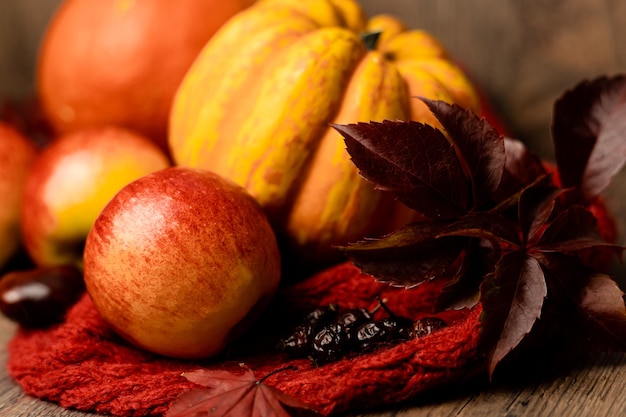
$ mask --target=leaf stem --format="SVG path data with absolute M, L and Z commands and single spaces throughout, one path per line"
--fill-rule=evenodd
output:
M 397 318 L 397 316 L 389 308 L 384 301 L 380 296 L 381 295 L 377 295 L 376 298 L 379 302 L 379 304 L 391 318 Z
M 276 369 L 270 372 L 257 381 L 256 384 L 260 384 L 264 383 L 264 381 L 275 374 L 289 370 L 297 370 L 298 368 L 294 365 L 289 365 L 284 367 Z

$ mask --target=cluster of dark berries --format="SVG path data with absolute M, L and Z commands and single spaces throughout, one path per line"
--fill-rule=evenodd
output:
M 334 361 L 352 354 L 357 354 L 371 351 L 380 346 L 385 346 L 425 336 L 447 325 L 444 321 L 435 317 L 427 317 L 415 320 L 393 314 L 379 298 L 379 306 L 387 312 L 388 317 L 374 320 L 373 316 L 378 307 L 372 311 L 362 308 L 340 309 L 337 303 L 315 309 L 305 316 L 302 322 L 295 327 L 292 332 L 279 342 L 279 349 L 296 358 L 310 358 L 314 364 L 322 364 Z

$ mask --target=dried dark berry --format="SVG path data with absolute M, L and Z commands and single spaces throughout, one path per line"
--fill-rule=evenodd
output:
M 64 318 L 67 311 L 80 297 L 84 293 L 85 289 L 82 272 L 73 266 L 60 266 L 58 267 L 42 267 L 29 270 L 8 272 L 0 280 L 0 310 L 8 318 L 21 324 L 26 327 L 44 327 L 61 322 Z
M 388 325 L 384 323 L 385 319 L 368 322 L 363 324 L 357 328 L 353 336 L 353 346 L 356 351 L 367 351 L 379 345 L 389 343 L 392 339 L 392 334 Z
M 306 323 L 311 324 L 315 328 L 319 328 L 327 324 L 336 319 L 338 312 L 338 306 L 335 304 L 330 304 L 323 307 L 319 307 L 315 309 L 310 312 L 304 317 L 303 324 Z
M 414 328 L 414 321 L 406 317 L 396 316 L 381 319 L 381 323 L 388 331 L 392 340 L 400 342 L 401 341 L 407 341 L 411 339 L 413 334 Z
M 380 324 L 384 327 L 389 335 L 389 341 L 397 341 L 395 342 L 405 341 L 411 339 L 413 330 L 413 320 L 406 317 L 398 316 L 392 311 L 380 297 L 377 297 L 380 307 L 382 307 L 389 316 L 388 318 L 381 320 Z
M 334 323 L 341 325 L 345 334 L 346 349 L 350 349 L 349 345 L 353 337 L 355 330 L 359 326 L 372 320 L 372 315 L 368 310 L 361 308 L 355 308 L 342 313 L 338 316 Z
M 418 338 L 426 336 L 442 328 L 447 327 L 447 323 L 443 320 L 439 318 L 435 317 L 425 317 L 420 319 L 415 320 L 413 327 L 412 336 L 414 338 Z
M 278 348 L 293 357 L 306 357 L 308 354 L 309 346 L 312 333 L 312 327 L 309 323 L 305 325 L 298 325 L 291 334 L 279 341 Z
M 351 328 L 367 321 L 371 321 L 372 317 L 369 311 L 365 309 L 361 308 L 354 308 L 356 309 L 351 309 L 343 313 L 339 314 L 335 322 L 342 325 L 347 329 Z
M 445 322 L 441 319 L 429 317 L 415 321 L 409 318 L 395 315 L 379 297 L 379 307 L 384 309 L 390 316 L 379 320 L 372 319 L 376 310 L 370 311 L 363 308 L 354 308 L 341 311 L 338 306 L 334 304 L 314 310 L 306 316 L 302 323 L 294 329 L 292 333 L 279 344 L 280 348 L 294 357 L 309 357 L 315 364 L 323 364 L 337 360 L 352 354 L 357 354 L 375 349 L 380 346 L 386 346 L 409 340 L 415 337 L 421 337 L 445 326 Z
M 338 314 L 338 307 L 334 304 L 330 304 L 326 306 L 317 308 L 308 313 L 289 335 L 278 341 L 278 349 L 283 351 L 293 357 L 307 357 L 310 352 L 310 346 L 312 342 L 313 335 L 322 328 L 336 319 Z
M 331 362 L 339 359 L 345 355 L 348 347 L 347 339 L 345 330 L 341 324 L 333 323 L 324 327 L 317 333 L 314 336 L 311 343 L 311 358 L 315 363 L 320 364 Z

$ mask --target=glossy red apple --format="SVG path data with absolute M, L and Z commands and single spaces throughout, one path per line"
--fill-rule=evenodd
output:
M 0 197 L 3 201 L 0 205 L 0 269 L 2 269 L 13 256 L 19 248 L 21 243 L 20 224 L 20 216 L 22 204 L 23 193 L 27 176 L 37 153 L 37 149 L 34 143 L 10 125 L 4 122 L 0 122 Z
M 36 158 L 26 182 L 21 224 L 25 248 L 32 259 L 38 266 L 53 266 L 71 264 L 81 267 L 84 241 L 99 212 L 121 187 L 142 176 L 170 166 L 169 158 L 155 143 L 145 137 L 121 128 L 107 127 L 83 130 L 60 137 L 46 147 Z
M 124 187 L 101 212 L 87 238 L 84 254 L 84 274 L 87 289 L 103 318 L 121 335 L 137 346 L 162 355 L 181 358 L 203 358 L 219 354 L 248 327 L 270 301 L 278 286 L 280 275 L 280 257 L 275 235 L 261 207 L 243 188 L 208 171 L 174 167 L 145 176 Z

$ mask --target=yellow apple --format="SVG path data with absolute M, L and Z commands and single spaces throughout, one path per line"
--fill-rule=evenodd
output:
M 115 127 L 105 127 L 79 131 L 60 137 L 46 147 L 36 158 L 26 181 L 22 211 L 21 224 L 25 248 L 36 265 L 51 266 L 71 264 L 81 267 L 84 241 L 98 214 L 115 193 L 128 183 L 144 175 L 171 166 L 168 157 L 154 142 L 133 132 Z
M 274 232 L 259 204 L 242 188 L 210 171 L 174 167 L 145 176 L 124 187 L 101 212 L 87 238 L 84 253 L 84 276 L 87 290 L 101 315 L 120 335 L 141 348 L 162 355 L 180 358 L 206 358 L 220 353 L 245 331 L 269 303 L 277 288 L 280 277 L 280 256 Z
M 28 173 L 37 153 L 37 149 L 33 142 L 7 123 L 0 122 L 0 194 L 2 201 L 0 208 L 0 268 L 1 270 L 19 249 L 21 240 L 20 233 L 20 217 L 24 187 Z

